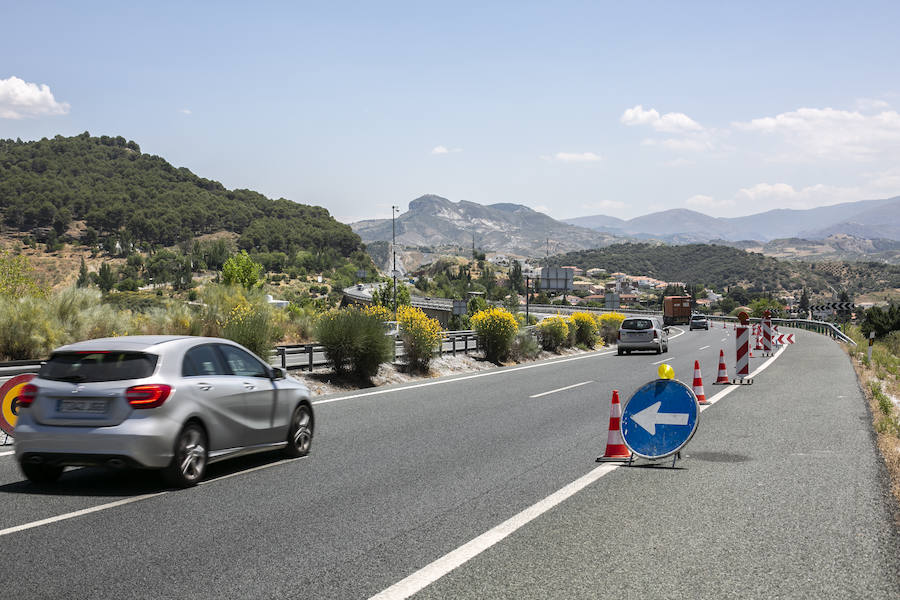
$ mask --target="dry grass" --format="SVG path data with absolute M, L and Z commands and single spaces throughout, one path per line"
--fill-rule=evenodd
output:
M 880 382 L 885 394 L 896 397 L 900 394 L 900 382 L 889 374 L 885 379 L 879 379 L 878 375 L 886 375 L 875 365 L 866 365 L 864 361 L 860 360 L 856 350 L 845 346 L 849 353 L 861 387 L 868 401 L 873 423 L 873 428 L 877 437 L 877 445 L 882 455 L 891 478 L 891 490 L 896 500 L 900 505 L 900 438 L 894 433 L 884 433 L 878 432 L 878 423 L 885 417 L 873 393 L 870 383 L 876 381 Z M 895 407 L 892 417 L 898 419 L 898 411 Z

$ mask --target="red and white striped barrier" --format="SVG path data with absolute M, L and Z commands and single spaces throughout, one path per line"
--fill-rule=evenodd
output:
M 776 336 L 775 335 L 776 343 L 780 345 L 791 344 L 795 344 L 794 334 L 780 334 Z
M 762 331 L 763 351 L 770 354 L 773 350 L 772 339 L 772 324 L 770 319 L 766 318 L 762 320 Z
M 746 381 L 752 384 L 752 380 L 748 379 L 749 375 L 750 339 L 749 328 L 742 326 L 737 327 L 736 344 L 735 383 L 744 383 Z

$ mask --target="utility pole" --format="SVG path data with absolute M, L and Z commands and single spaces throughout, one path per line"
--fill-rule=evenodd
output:
M 528 326 L 529 324 L 529 307 L 530 285 L 530 278 L 527 274 L 525 277 L 526 283 L 526 315 L 525 325 Z
M 396 206 L 392 206 L 392 244 L 393 266 L 392 272 L 393 280 L 393 303 L 394 321 L 397 321 L 397 279 L 396 256 L 396 252 L 395 245 L 396 241 L 395 220 L 395 214 L 400 209 Z

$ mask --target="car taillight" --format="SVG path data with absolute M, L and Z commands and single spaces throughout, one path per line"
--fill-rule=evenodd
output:
M 617 332 L 617 340 L 621 340 L 621 332 L 619 329 Z
M 135 408 L 141 409 L 154 408 L 162 405 L 171 393 L 171 386 L 164 384 L 148 384 L 144 385 L 133 386 L 127 389 L 125 393 L 125 397 L 129 404 Z
M 658 333 L 655 329 L 653 333 L 653 339 L 655 340 L 659 338 Z
M 23 387 L 17 400 L 18 407 L 26 407 L 31 405 L 37 397 L 38 389 L 36 385 L 29 383 Z

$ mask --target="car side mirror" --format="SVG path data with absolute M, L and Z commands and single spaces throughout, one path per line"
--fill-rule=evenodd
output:
M 271 372 L 271 380 L 278 380 L 285 379 L 287 375 L 286 370 L 280 367 L 272 367 Z

